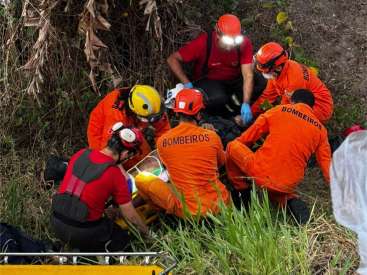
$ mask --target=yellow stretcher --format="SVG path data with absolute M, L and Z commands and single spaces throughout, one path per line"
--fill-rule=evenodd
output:
M 128 275 L 141 274 L 157 275 L 171 274 L 171 270 L 176 266 L 176 261 L 165 253 L 152 252 L 122 253 L 72 253 L 0 253 L 0 275 L 67 275 L 71 274 L 80 275 L 113 275 L 130 274 Z M 40 260 L 40 264 L 17 265 L 7 264 L 10 257 L 36 257 Z M 89 259 L 93 257 L 98 258 L 99 262 L 93 265 L 83 263 L 83 259 Z M 116 263 L 110 264 L 112 257 Z
M 132 197 L 135 198 L 138 193 L 135 183 L 135 178 L 139 175 L 150 175 L 145 178 L 154 177 L 159 177 L 168 182 L 168 175 L 161 162 L 159 158 L 156 150 L 153 150 L 142 160 L 133 167 L 127 171 L 129 177 L 130 177 L 132 184 Z M 158 216 L 155 209 L 154 211 L 147 203 L 143 205 L 136 208 L 138 213 L 144 222 L 148 225 L 158 218 Z M 120 227 L 124 229 L 128 229 L 128 225 L 126 223 L 123 218 L 121 218 L 115 221 Z

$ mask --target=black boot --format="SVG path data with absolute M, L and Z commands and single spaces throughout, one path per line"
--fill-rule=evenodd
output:
M 238 210 L 241 209 L 241 200 L 239 191 L 238 191 L 234 189 L 231 192 L 231 197 L 234 205 Z
M 295 198 L 294 198 L 287 201 L 287 208 L 291 213 L 297 222 L 302 225 L 302 224 L 306 224 L 310 218 L 310 212 L 305 202 L 299 199 Z
M 241 209 L 241 207 L 243 207 L 247 210 L 250 204 L 251 200 L 251 192 L 252 188 L 247 188 L 247 189 L 239 191 L 235 190 L 231 191 L 232 200 L 234 204 L 237 209 Z
M 244 207 L 247 211 L 249 207 L 251 202 L 251 196 L 252 188 L 251 187 L 244 190 L 240 191 L 240 195 L 243 207 Z

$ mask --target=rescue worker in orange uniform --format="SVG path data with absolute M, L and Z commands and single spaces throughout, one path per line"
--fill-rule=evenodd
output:
M 333 100 L 330 92 L 328 89 L 322 82 L 309 68 L 304 65 L 288 59 L 288 54 L 278 43 L 270 42 L 261 47 L 258 51 L 255 56 L 256 67 L 268 81 L 265 89 L 262 94 L 251 107 L 254 117 L 258 116 L 261 112 L 261 104 L 267 100 L 271 103 L 275 101 L 279 95 L 282 98 L 280 104 L 289 104 L 292 93 L 298 89 L 305 89 L 309 90 L 313 93 L 315 98 L 314 113 L 319 120 L 324 124 L 331 118 L 333 111 Z
M 300 89 L 293 93 L 291 99 L 292 104 L 276 106 L 258 117 L 254 124 L 239 137 L 227 145 L 227 151 L 226 167 L 228 177 L 236 190 L 240 192 L 240 197 L 247 199 L 251 187 L 249 182 L 244 177 L 252 178 L 257 185 L 268 190 L 270 200 L 283 206 L 287 205 L 297 220 L 301 223 L 305 223 L 309 218 L 309 212 L 304 202 L 299 199 L 295 193 L 295 189 L 304 176 L 304 172 L 311 154 L 316 153 L 316 158 L 321 168 L 324 177 L 329 183 L 329 170 L 331 158 L 331 151 L 327 136 L 327 130 L 318 119 L 312 110 L 315 100 L 313 94 L 307 90 Z M 263 144 L 256 152 L 252 152 L 249 147 L 263 135 L 267 135 Z M 239 199 L 239 194 L 231 194 L 234 202 Z
M 161 136 L 157 143 L 157 147 L 160 159 L 167 169 L 170 176 L 171 184 L 165 183 L 158 178 L 154 178 L 150 181 L 141 180 L 136 176 L 136 185 L 139 193 L 143 199 L 154 206 L 164 210 L 169 214 L 173 214 L 179 217 L 186 217 L 192 215 L 204 215 L 208 212 L 215 213 L 219 211 L 219 202 L 221 201 L 225 204 L 229 204 L 230 196 L 224 185 L 220 182 L 218 170 L 225 162 L 225 156 L 220 138 L 214 131 L 200 127 L 197 122 L 201 117 L 201 111 L 204 107 L 202 94 L 198 90 L 185 88 L 178 93 L 175 101 L 174 112 L 179 115 L 180 122 L 178 126 L 170 130 Z
M 115 89 L 106 95 L 91 112 L 87 132 L 89 148 L 99 150 L 105 147 L 109 138 L 111 127 L 117 122 L 121 121 L 125 127 L 138 127 L 141 131 L 151 125 L 155 130 L 155 140 L 168 130 L 171 129 L 167 115 L 164 110 L 164 105 L 157 90 L 150 86 L 146 85 L 136 85 L 130 88 Z M 124 168 L 127 169 L 133 166 L 152 150 L 145 138 L 140 148 L 140 153 L 135 157 L 124 164 Z

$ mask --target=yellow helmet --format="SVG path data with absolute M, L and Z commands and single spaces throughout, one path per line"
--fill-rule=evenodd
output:
M 129 108 L 138 116 L 143 117 L 147 117 L 161 113 L 161 98 L 157 90 L 151 86 L 147 85 L 136 85 L 131 88 L 129 95 L 129 101 L 128 99 Z

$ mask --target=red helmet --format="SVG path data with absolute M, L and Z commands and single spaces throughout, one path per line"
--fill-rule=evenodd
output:
M 237 16 L 230 14 L 224 14 L 218 19 L 217 26 L 218 29 L 222 34 L 230 36 L 237 36 L 241 34 L 241 24 L 239 19 Z
M 203 97 L 202 93 L 198 90 L 194 89 L 182 89 L 176 96 L 173 111 L 177 113 L 183 113 L 189 115 L 196 115 L 200 110 L 204 108 Z
M 143 135 L 141 131 L 137 128 L 129 127 L 125 127 L 122 122 L 118 122 L 113 125 L 111 132 L 112 136 L 117 136 L 121 142 L 124 148 L 128 150 L 132 150 L 135 149 L 141 145 L 143 141 Z
M 261 72 L 265 73 L 272 72 L 276 67 L 281 65 L 285 63 L 288 59 L 288 55 L 281 45 L 275 42 L 269 42 L 262 46 L 258 51 L 255 56 L 256 68 Z

